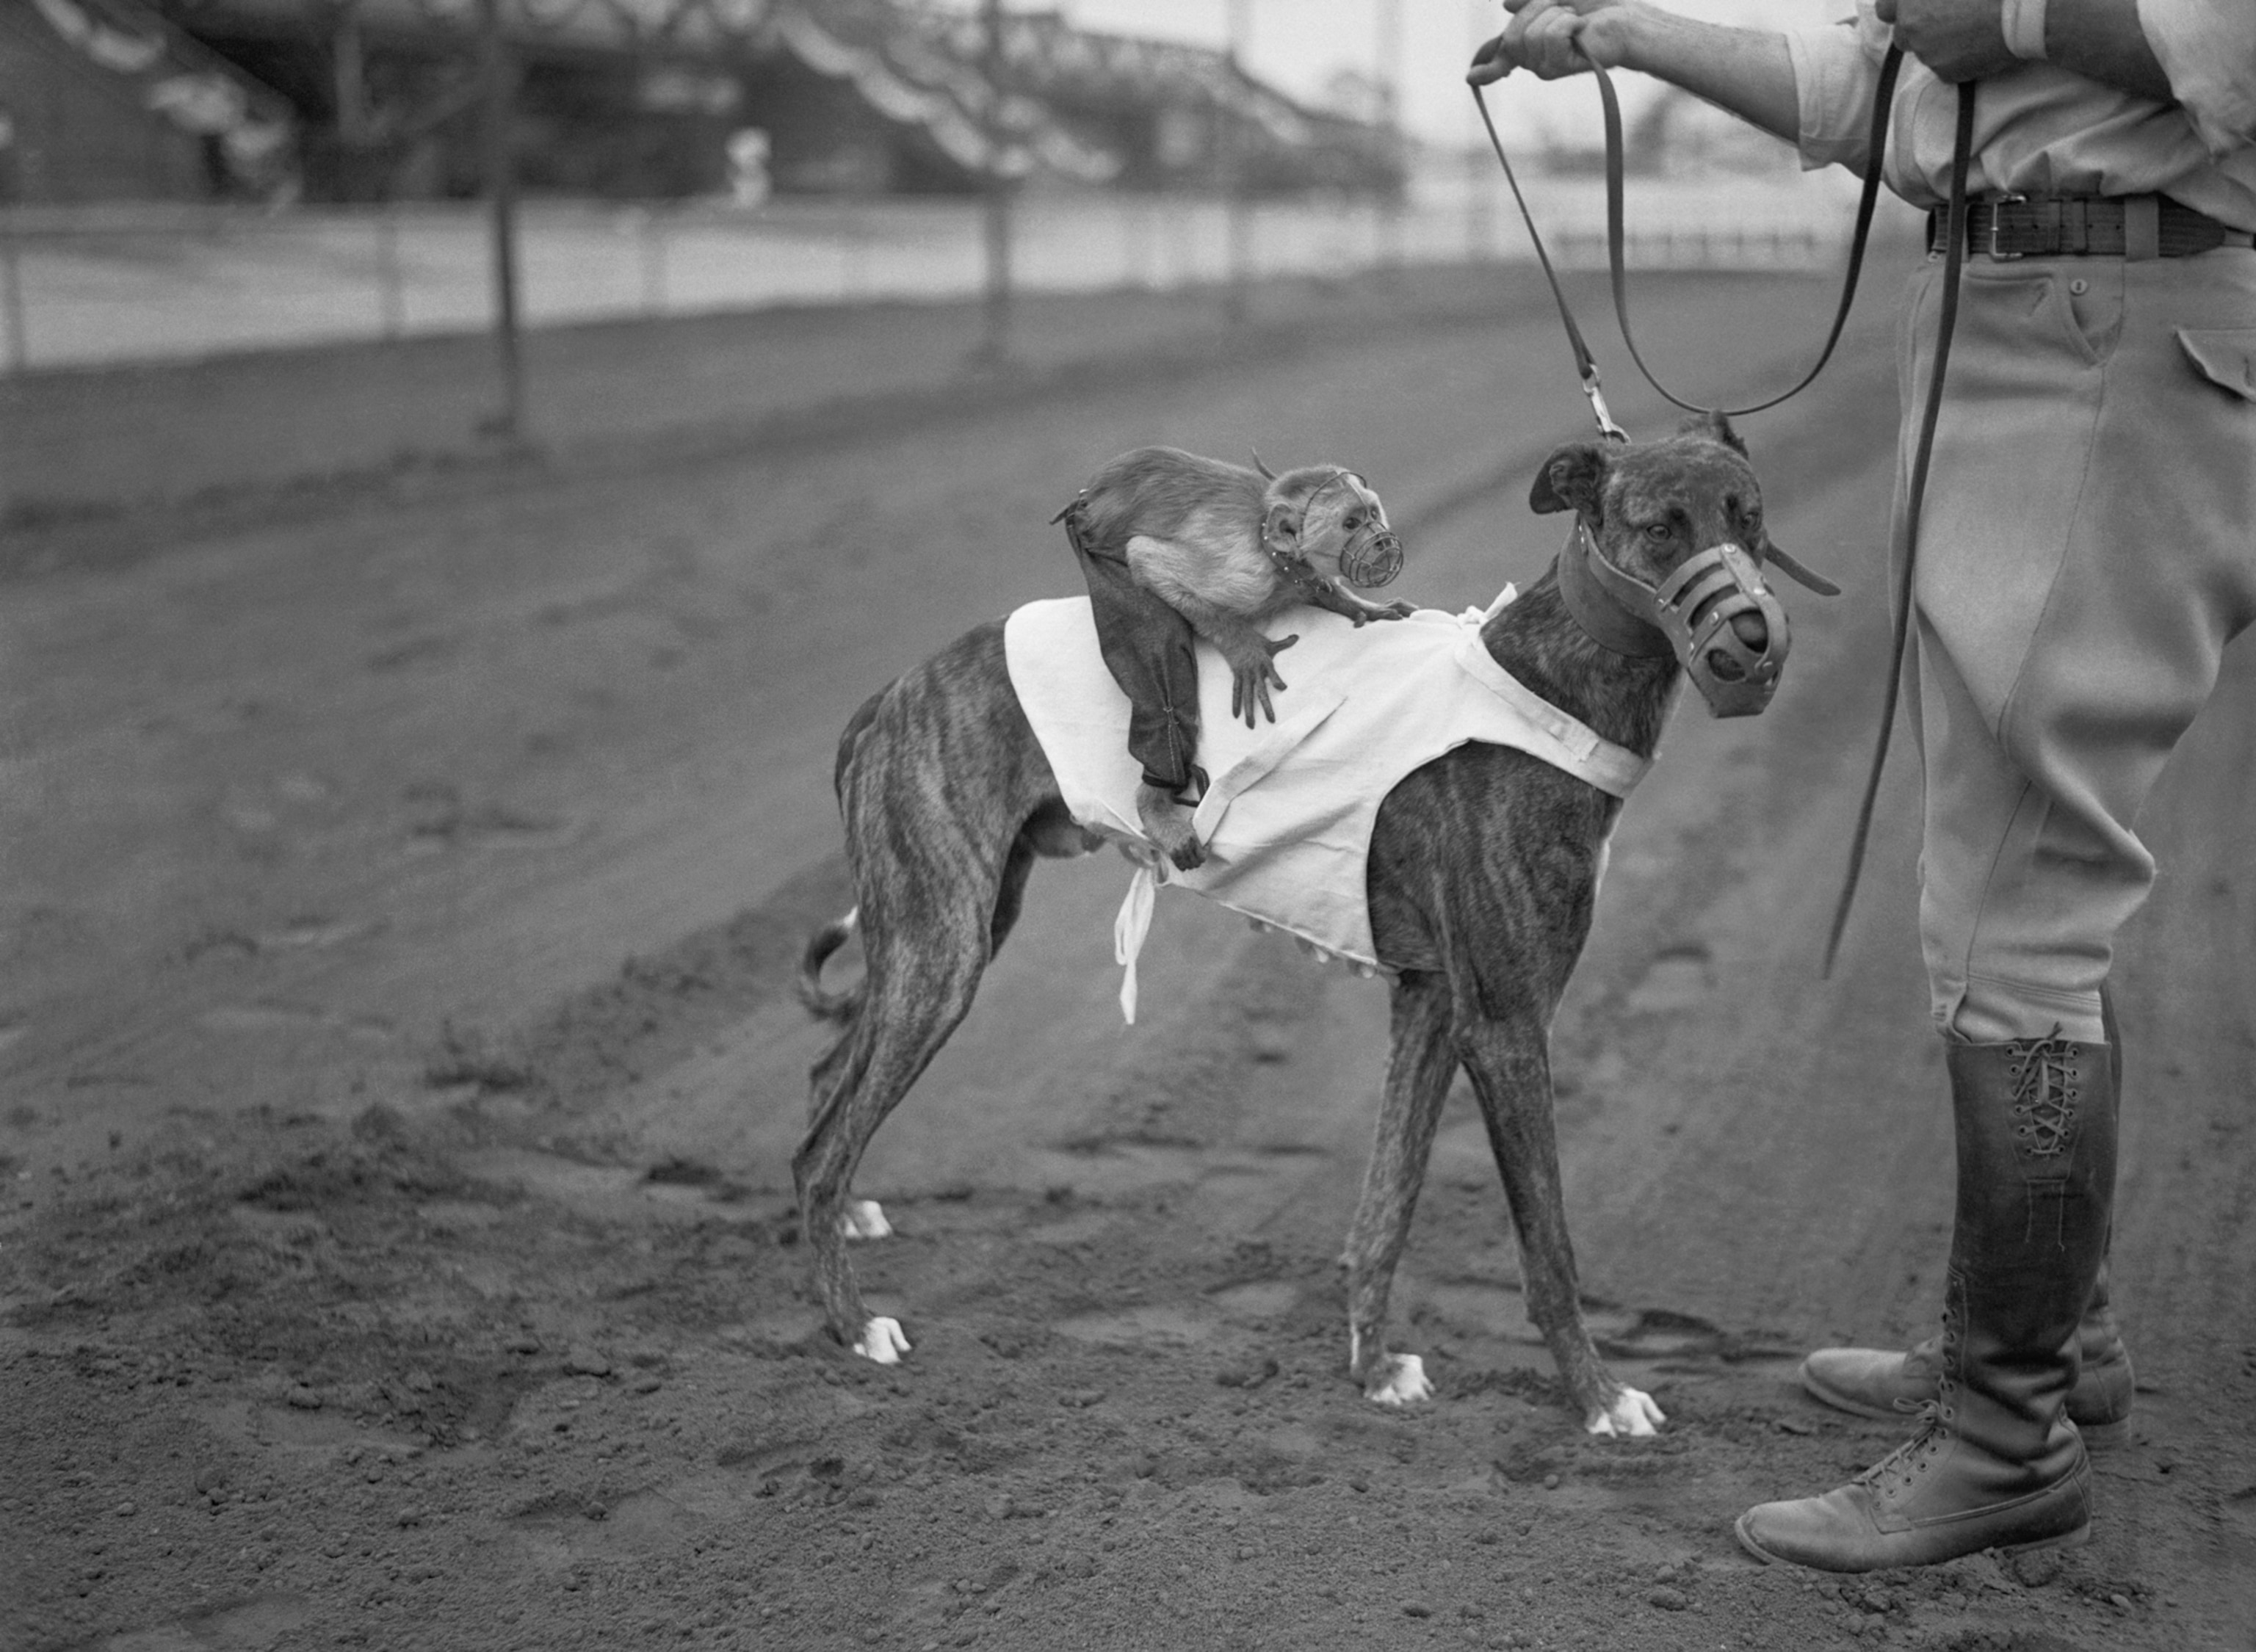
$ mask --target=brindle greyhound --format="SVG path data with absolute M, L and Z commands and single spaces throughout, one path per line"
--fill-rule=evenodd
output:
M 1495 745 L 1465 744 L 1415 770 L 1392 788 L 1378 812 L 1366 867 L 1371 927 L 1392 981 L 1392 1051 L 1372 1154 L 1346 1246 L 1350 1369 L 1371 1401 L 1397 1405 L 1431 1395 L 1417 1355 L 1389 1353 L 1383 1341 L 1391 1280 L 1406 1242 L 1446 1093 L 1460 1065 L 1470 1073 L 1510 1203 L 1523 1262 L 1526 1305 L 1590 1431 L 1648 1435 L 1665 1419 L 1652 1400 L 1608 1373 L 1583 1323 L 1560 1182 L 1547 1045 L 1553 1016 L 1588 934 L 1600 865 L 1620 800 L 1532 756 Z M 1073 820 L 1009 680 L 1000 622 L 980 626 L 868 700 L 843 731 L 835 772 L 859 905 L 809 940 L 800 988 L 808 1008 L 844 1029 L 812 1071 L 811 1126 L 793 1163 L 802 1220 L 831 1332 L 861 1354 L 890 1364 L 909 1347 L 897 1321 L 866 1315 L 842 1241 L 885 1231 L 873 1203 L 848 1201 L 849 1182 L 871 1135 L 967 1012 L 983 969 L 1014 925 L 1034 860 L 1088 853 L 1100 842 Z M 1647 590 L 1724 545 L 1796 568 L 1764 536 L 1758 483 L 1738 438 L 1719 418 L 1647 445 L 1573 444 L 1549 457 L 1530 495 L 1537 512 L 1576 510 L 1580 527 L 1560 563 L 1588 552 Z M 1584 567 L 1553 570 L 1484 623 L 1481 638 L 1495 659 L 1528 688 L 1639 756 L 1653 753 L 1681 667 L 1675 650 L 1622 643 L 1625 626 L 1662 634 L 1606 597 Z M 1730 619 L 1724 646 L 1773 678 L 1785 646 L 1783 614 L 1748 569 L 1763 607 Z M 819 984 L 823 962 L 858 928 L 865 953 L 864 976 L 850 991 L 830 995 Z M 1743 675 L 1729 660 L 1692 653 L 1695 681 Z

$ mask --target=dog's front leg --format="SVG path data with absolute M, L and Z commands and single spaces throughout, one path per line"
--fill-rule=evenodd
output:
M 1548 1061 L 1548 1027 L 1532 1012 L 1482 1023 L 1464 1037 L 1463 1046 L 1506 1192 L 1519 1242 L 1528 1316 L 1544 1337 L 1589 1432 L 1603 1435 L 1651 1436 L 1667 1419 L 1648 1395 L 1618 1382 L 1600 1360 L 1582 1315 L 1576 1266 L 1563 1206 Z
M 1432 1390 L 1418 1355 L 1389 1353 L 1384 1345 L 1387 1308 L 1392 1276 L 1405 1247 L 1444 1100 L 1459 1063 L 1448 1037 L 1449 1003 L 1446 980 L 1430 972 L 1404 972 L 1393 986 L 1390 1064 L 1371 1155 L 1343 1261 L 1347 1268 L 1351 1373 L 1371 1401 L 1392 1407 L 1430 1397 Z

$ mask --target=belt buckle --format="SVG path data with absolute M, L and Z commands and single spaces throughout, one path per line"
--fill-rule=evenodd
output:
M 2001 224 L 1998 208 L 2003 205 L 2025 201 L 2027 198 L 2025 193 L 2014 193 L 1998 196 L 1988 203 L 1991 210 L 1989 223 L 1988 247 L 1983 250 L 1985 256 L 1994 261 L 2015 261 L 2030 256 L 2025 252 L 2002 250 L 1999 244 Z

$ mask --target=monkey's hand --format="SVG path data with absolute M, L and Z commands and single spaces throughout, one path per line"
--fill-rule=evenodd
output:
M 1399 600 L 1381 605 L 1360 597 L 1336 579 L 1324 581 L 1321 587 L 1307 594 L 1310 604 L 1349 618 L 1357 629 L 1373 620 L 1406 618 L 1416 611 L 1414 606 Z
M 1283 690 L 1287 685 L 1273 665 L 1273 656 L 1297 643 L 1297 633 L 1273 642 L 1248 627 L 1244 636 L 1216 643 L 1233 672 L 1231 715 L 1243 718 L 1249 729 L 1256 726 L 1256 706 L 1273 723 L 1276 721 L 1270 689 Z
M 1371 621 L 1398 620 L 1408 617 L 1417 610 L 1413 604 L 1399 600 L 1384 604 L 1371 603 L 1349 593 L 1342 592 L 1352 608 L 1341 609 L 1350 617 L 1357 629 Z

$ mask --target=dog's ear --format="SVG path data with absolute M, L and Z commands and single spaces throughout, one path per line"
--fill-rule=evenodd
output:
M 1726 416 L 1722 411 L 1711 410 L 1682 421 L 1679 428 L 1679 434 L 1702 436 L 1727 446 L 1744 458 L 1749 456 L 1746 446 Z
M 1611 461 L 1608 448 L 1601 443 L 1571 443 L 1556 449 L 1543 464 L 1530 491 L 1530 507 L 1535 513 L 1545 514 L 1574 510 L 1595 517 L 1598 513 L 1598 500 Z

